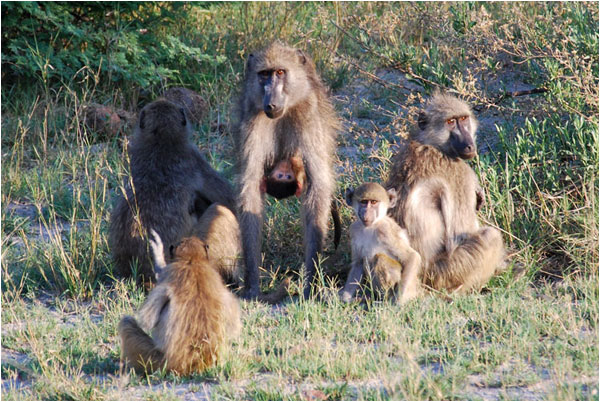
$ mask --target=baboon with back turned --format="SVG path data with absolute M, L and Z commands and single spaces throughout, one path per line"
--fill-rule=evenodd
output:
M 210 248 L 202 241 L 195 237 L 186 238 L 174 249 L 174 261 L 166 267 L 162 266 L 162 242 L 159 236 L 155 236 L 152 246 L 157 263 L 162 272 L 157 285 L 149 294 L 146 301 L 139 312 L 139 322 L 132 316 L 123 317 L 118 328 L 122 343 L 122 356 L 124 361 L 138 371 L 150 372 L 165 367 L 182 375 L 199 372 L 215 364 L 221 350 L 231 338 L 236 337 L 241 331 L 240 310 L 238 300 L 228 291 L 214 266 L 209 260 Z M 152 336 L 148 335 L 144 329 L 152 331 Z
M 315 272 L 315 262 L 318 253 L 322 251 L 335 184 L 332 163 L 339 121 L 325 89 L 310 58 L 300 50 L 275 42 L 263 50 L 249 55 L 246 65 L 243 93 L 240 102 L 240 121 L 237 133 L 239 195 L 238 206 L 246 271 L 246 297 L 256 297 L 259 292 L 259 272 L 264 195 L 261 191 L 261 181 L 279 161 L 298 155 L 302 158 L 306 174 L 306 188 L 301 195 L 306 277 L 307 283 L 303 293 L 308 297 Z
M 156 280 L 147 241 L 147 228 L 155 229 L 167 246 L 176 244 L 184 237 L 190 235 L 197 220 L 193 215 L 200 216 L 211 203 L 218 202 L 232 209 L 234 208 L 234 195 L 230 184 L 215 171 L 202 156 L 198 148 L 191 141 L 191 128 L 183 109 L 164 99 L 160 99 L 142 108 L 129 149 L 131 185 L 126 187 L 125 196 L 120 197 L 112 213 L 109 234 L 109 245 L 119 273 L 125 276 L 131 275 L 132 265 L 137 260 L 140 279 L 145 283 Z
M 469 106 L 455 97 L 438 92 L 434 94 L 423 113 L 419 117 L 417 130 L 411 132 L 411 142 L 393 160 L 386 188 L 396 188 L 400 200 L 390 213 L 408 233 L 411 246 L 418 251 L 423 260 L 423 282 L 434 289 L 464 292 L 480 288 L 503 266 L 504 248 L 500 232 L 492 227 L 480 227 L 477 212 L 483 201 L 483 193 L 475 173 L 465 161 L 476 156 L 475 136 L 478 123 Z

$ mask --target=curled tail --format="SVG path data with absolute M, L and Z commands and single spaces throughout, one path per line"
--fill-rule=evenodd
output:
M 120 322 L 118 328 L 122 344 L 122 360 L 139 372 L 152 372 L 163 367 L 165 362 L 164 354 L 161 350 L 157 348 L 152 338 L 145 333 L 138 325 L 134 317 L 128 316 L 124 316 Z

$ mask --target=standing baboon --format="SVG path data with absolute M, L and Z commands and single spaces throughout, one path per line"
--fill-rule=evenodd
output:
M 335 183 L 332 162 L 339 121 L 325 89 L 310 58 L 301 51 L 287 46 L 279 42 L 275 42 L 264 50 L 250 55 L 247 60 L 243 93 L 240 103 L 240 121 L 237 134 L 239 194 L 238 206 L 246 271 L 246 297 L 256 297 L 259 292 L 259 272 L 264 195 L 260 190 L 262 178 L 280 161 L 298 155 L 303 159 L 306 175 L 306 188 L 301 197 L 304 238 L 305 263 L 307 284 L 303 293 L 308 297 L 315 272 L 315 261 L 323 246 Z
M 446 289 L 450 291 L 478 289 L 485 284 L 503 263 L 504 249 L 500 231 L 490 227 L 480 228 L 476 212 L 483 200 L 483 193 L 475 173 L 464 160 L 473 158 L 476 154 L 475 138 L 477 122 L 470 108 L 465 102 L 446 94 L 436 93 L 429 102 L 424 112 L 419 117 L 417 130 L 411 133 L 412 141 L 394 158 L 386 186 L 397 190 L 399 197 L 397 205 L 391 209 L 391 214 L 401 226 L 407 229 L 411 246 L 418 251 L 424 261 L 423 282 L 434 289 Z
M 183 109 L 166 100 L 158 100 L 142 108 L 129 149 L 131 181 L 132 186 L 127 186 L 125 197 L 121 196 L 111 216 L 109 236 L 109 244 L 118 272 L 122 275 L 131 275 L 131 264 L 137 261 L 139 273 L 143 282 L 154 281 L 154 275 L 147 243 L 147 230 L 150 226 L 156 230 L 166 245 L 176 244 L 183 237 L 189 235 L 196 221 L 191 214 L 201 215 L 204 211 L 197 208 L 206 208 L 211 202 L 219 202 L 230 208 L 234 208 L 234 198 L 233 191 L 229 183 L 213 170 L 200 153 L 199 149 L 190 141 L 191 129 Z
M 123 317 L 118 328 L 122 343 L 122 359 L 137 370 L 149 372 L 165 367 L 182 375 L 199 372 L 215 364 L 221 348 L 225 346 L 228 340 L 239 335 L 241 328 L 239 301 L 225 287 L 220 276 L 208 259 L 209 249 L 199 238 L 191 237 L 183 240 L 174 250 L 174 262 L 163 268 L 157 286 L 150 292 L 146 301 L 139 312 L 141 328 L 134 317 L 128 316 Z M 142 327 L 153 332 L 151 338 Z M 163 255 L 163 251 L 158 249 L 157 256 Z M 157 243 L 163 244 L 158 236 Z
M 352 248 L 352 266 L 345 285 L 341 293 L 342 300 L 346 302 L 351 300 L 364 274 L 372 278 L 375 289 L 384 293 L 392 292 L 396 301 L 402 303 L 414 298 L 418 293 L 420 288 L 419 277 L 421 265 L 421 259 L 418 253 L 410 247 L 406 233 L 391 217 L 387 216 L 387 210 L 396 204 L 396 192 L 392 189 L 387 191 L 380 185 L 376 183 L 364 183 L 355 190 L 348 189 L 346 195 L 346 201 L 354 210 L 359 219 L 350 226 L 350 232 Z

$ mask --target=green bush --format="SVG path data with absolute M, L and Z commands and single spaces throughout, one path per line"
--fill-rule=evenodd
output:
M 137 87 L 146 88 L 170 80 L 194 82 L 194 70 L 189 66 L 207 63 L 222 63 L 222 59 L 206 55 L 198 48 L 172 34 L 193 9 L 206 7 L 204 3 L 154 2 L 86 2 L 77 4 L 62 2 L 16 2 L 2 4 L 2 79 L 4 88 L 36 82 L 46 89 L 58 87 L 61 83 L 68 82 L 83 68 L 93 69 L 105 89 L 117 86 L 125 90 Z

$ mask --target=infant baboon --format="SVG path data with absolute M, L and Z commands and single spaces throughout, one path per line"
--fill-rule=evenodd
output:
M 234 209 L 234 195 L 230 184 L 215 171 L 202 156 L 198 148 L 190 141 L 191 129 L 183 109 L 166 100 L 158 100 L 142 108 L 129 149 L 131 181 L 132 186 L 127 186 L 125 197 L 121 196 L 112 212 L 109 235 L 109 245 L 119 273 L 125 276 L 131 275 L 133 263 L 137 261 L 139 273 L 143 282 L 154 281 L 154 274 L 147 241 L 147 229 L 152 226 L 167 245 L 175 244 L 185 236 L 190 235 L 196 221 L 191 214 L 201 215 L 211 202 L 219 202 L 230 208 Z
M 306 180 L 306 174 L 304 169 L 304 165 L 301 158 L 297 156 L 292 156 L 287 160 L 283 160 L 276 164 L 270 173 L 264 176 L 260 184 L 260 189 L 262 193 L 266 193 L 278 199 L 286 198 L 294 195 L 299 198 L 305 186 Z
M 352 299 L 364 274 L 372 278 L 375 289 L 386 294 L 391 292 L 397 302 L 403 303 L 417 296 L 420 288 L 419 276 L 421 267 L 421 259 L 417 252 L 410 247 L 405 231 L 391 218 L 387 216 L 388 209 L 396 204 L 396 192 L 392 189 L 387 191 L 380 185 L 376 183 L 364 183 L 355 190 L 347 189 L 346 198 L 347 202 L 354 210 L 359 219 L 351 225 L 350 230 L 352 249 L 352 266 L 345 285 L 341 293 L 342 300 L 347 302 Z
M 304 295 L 308 298 L 315 271 L 315 262 L 322 249 L 328 226 L 328 218 L 335 184 L 332 163 L 339 122 L 323 84 L 318 76 L 313 62 L 300 50 L 275 42 L 264 50 L 250 55 L 247 60 L 243 93 L 240 102 L 240 119 L 237 135 L 239 191 L 238 205 L 246 272 L 246 297 L 256 297 L 259 292 L 259 270 L 262 233 L 264 194 L 260 190 L 260 184 L 267 171 L 271 172 L 277 163 L 297 155 L 303 160 L 306 174 L 306 185 L 301 197 L 304 238 L 305 263 L 307 279 Z
M 122 359 L 140 372 L 150 372 L 164 367 L 181 375 L 188 375 L 195 372 L 200 372 L 215 364 L 222 348 L 227 344 L 228 340 L 239 335 L 241 328 L 239 301 L 225 287 L 220 276 L 208 258 L 210 250 L 199 238 L 191 237 L 183 240 L 174 250 L 174 262 L 163 269 L 157 286 L 150 292 L 146 301 L 139 312 L 141 327 L 137 323 L 136 319 L 130 316 L 123 317 L 118 328 L 122 343 Z M 152 331 L 152 338 L 141 328 Z M 164 251 L 158 249 L 158 255 L 162 255 Z
M 465 102 L 446 94 L 436 93 L 429 102 L 425 111 L 419 117 L 418 130 L 410 134 L 413 141 L 394 158 L 386 188 L 393 188 L 397 190 L 399 198 L 397 205 L 391 209 L 391 214 L 401 226 L 407 229 L 410 243 L 419 253 L 423 260 L 423 282 L 434 289 L 444 289 L 463 292 L 482 287 L 503 263 L 504 249 L 500 231 L 490 227 L 480 228 L 476 212 L 483 200 L 483 193 L 475 173 L 464 160 L 473 158 L 476 154 L 475 137 L 477 122 L 470 108 Z

